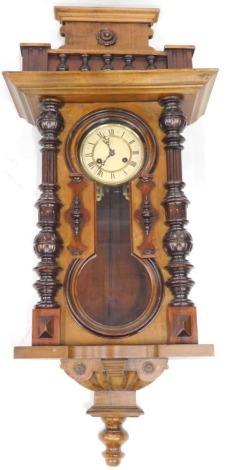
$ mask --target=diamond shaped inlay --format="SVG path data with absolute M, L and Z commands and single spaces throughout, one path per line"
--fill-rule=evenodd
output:
M 180 315 L 175 315 L 175 322 L 176 336 L 179 337 L 183 338 L 186 337 L 191 337 L 192 335 L 192 326 L 191 317 L 190 315 L 186 315 L 178 314 Z
M 53 338 L 54 336 L 54 317 L 50 316 L 40 316 L 39 319 L 39 324 L 38 329 L 39 333 L 38 334 L 39 338 Z

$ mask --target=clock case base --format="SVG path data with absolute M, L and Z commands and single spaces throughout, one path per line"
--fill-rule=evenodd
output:
M 46 346 L 16 347 L 14 351 L 14 357 L 18 359 L 38 359 L 60 359 L 61 367 L 67 375 L 83 386 L 94 392 L 94 404 L 86 412 L 93 417 L 101 417 L 106 427 L 99 434 L 100 440 L 106 445 L 106 449 L 103 453 L 107 466 L 118 466 L 124 455 L 121 448 L 128 438 L 128 433 L 121 427 L 127 417 L 138 417 L 144 412 L 136 403 L 136 391 L 152 383 L 168 368 L 168 359 L 188 357 L 205 357 L 214 355 L 214 345 L 185 344 L 167 345 L 161 345 L 133 346 L 116 345 L 96 346 Z

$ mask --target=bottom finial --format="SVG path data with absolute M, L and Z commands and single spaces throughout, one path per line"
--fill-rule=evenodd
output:
M 124 456 L 124 454 L 121 450 L 121 446 L 128 440 L 128 434 L 121 426 L 125 419 L 124 417 L 112 417 L 110 418 L 102 418 L 103 422 L 105 423 L 106 427 L 99 435 L 100 440 L 106 445 L 106 449 L 103 453 L 107 465 L 112 466 L 117 466 L 120 464 L 121 460 Z

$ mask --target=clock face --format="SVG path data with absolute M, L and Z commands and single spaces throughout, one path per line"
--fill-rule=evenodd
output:
M 113 121 L 96 126 L 89 132 L 82 139 L 79 151 L 79 156 L 80 164 L 86 175 L 91 179 L 97 182 L 107 185 L 117 185 L 128 182 L 136 177 L 142 169 L 145 161 L 145 148 L 141 137 L 130 127 L 121 123 Z

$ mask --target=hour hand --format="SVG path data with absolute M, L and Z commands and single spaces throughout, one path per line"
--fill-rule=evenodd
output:
M 99 168 L 101 168 L 104 164 L 105 166 L 105 162 L 109 159 L 108 158 L 115 155 L 115 151 L 111 149 L 109 149 L 109 155 L 104 159 L 106 160 L 103 160 L 100 158 L 97 159 L 96 162 L 97 163 L 99 164 Z

